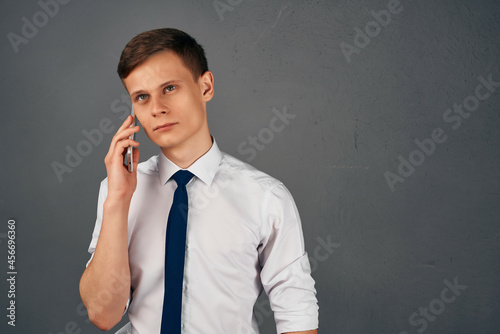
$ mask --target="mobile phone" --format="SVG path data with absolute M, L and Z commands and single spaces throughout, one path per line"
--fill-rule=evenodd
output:
M 133 172 L 133 147 L 131 146 L 130 145 L 127 149 L 127 151 L 125 159 L 125 165 L 127 165 L 128 169 L 129 172 Z M 130 126 L 132 127 L 136 126 L 136 121 L 133 105 L 131 108 L 131 115 L 134 119 L 133 124 Z M 133 140 L 135 139 L 135 133 L 134 133 L 130 135 L 129 138 Z

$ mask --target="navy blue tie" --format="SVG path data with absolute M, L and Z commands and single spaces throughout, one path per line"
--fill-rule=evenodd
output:
M 177 188 L 174 193 L 174 197 L 167 223 L 165 257 L 165 277 L 164 288 L 165 288 L 161 328 L 161 334 L 181 334 L 181 321 L 182 291 L 184 267 L 186 239 L 187 216 L 188 210 L 188 199 L 186 185 L 194 175 L 186 170 L 180 170 L 171 177 L 177 182 Z

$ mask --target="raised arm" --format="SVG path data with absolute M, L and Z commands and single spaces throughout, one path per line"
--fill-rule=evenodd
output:
M 138 150 L 134 148 L 134 172 L 130 174 L 123 164 L 124 154 L 128 146 L 138 146 L 139 143 L 127 138 L 133 133 L 139 131 L 139 126 L 129 128 L 134 120 L 130 115 L 118 130 L 113 138 L 105 161 L 108 178 L 107 195 L 102 210 L 102 224 L 98 240 L 92 260 L 84 272 L 80 281 L 80 295 L 88 311 L 89 318 L 95 326 L 102 330 L 108 330 L 115 326 L 122 318 L 130 293 L 130 271 L 128 253 L 128 215 L 131 199 L 137 185 L 137 176 Z

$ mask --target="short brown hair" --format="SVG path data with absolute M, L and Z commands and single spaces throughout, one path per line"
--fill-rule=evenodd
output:
M 117 71 L 121 79 L 125 79 L 131 72 L 134 68 L 143 62 L 149 57 L 154 54 L 163 51 L 172 51 L 181 59 L 184 64 L 191 72 L 196 82 L 203 73 L 209 70 L 204 50 L 196 41 L 193 37 L 182 31 L 172 28 L 162 28 L 143 32 L 135 37 L 127 44 L 122 52 L 118 66 Z

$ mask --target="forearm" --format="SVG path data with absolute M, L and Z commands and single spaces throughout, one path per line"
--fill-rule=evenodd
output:
M 103 330 L 108 330 L 118 323 L 122 317 L 130 292 L 130 274 L 128 254 L 128 230 L 127 225 L 130 200 L 113 199 L 108 196 L 103 208 L 103 218 L 101 230 L 92 261 L 86 269 L 80 281 L 80 292 L 82 300 L 87 308 L 90 320 L 99 328 Z
M 281 333 L 284 334 L 317 334 L 317 329 L 313 330 L 303 331 L 295 332 L 291 332 Z

